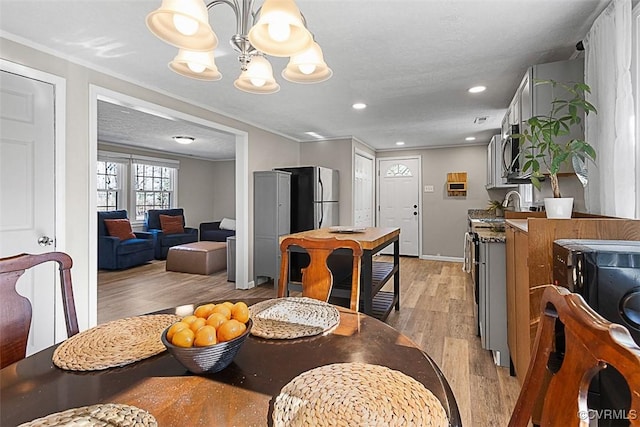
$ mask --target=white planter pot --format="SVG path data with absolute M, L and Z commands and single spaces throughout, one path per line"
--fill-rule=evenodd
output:
M 566 219 L 571 218 L 574 198 L 545 198 L 544 201 L 545 209 L 547 218 Z

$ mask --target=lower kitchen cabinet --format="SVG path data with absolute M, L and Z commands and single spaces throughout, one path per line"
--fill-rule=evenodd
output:
M 508 343 L 515 372 L 521 384 L 526 374 L 531 357 L 530 320 L 529 305 L 528 239 L 528 234 L 523 230 L 507 223 L 506 229 L 506 295 L 508 311 L 507 317 Z
M 512 213 L 521 217 L 506 213 L 506 289 L 507 311 L 507 334 L 508 346 L 515 373 L 520 383 L 524 381 L 531 358 L 540 316 L 540 298 L 545 286 L 553 283 L 553 242 L 558 239 L 598 239 L 621 240 L 640 240 L 640 220 L 635 220 L 616 218 L 604 218 L 594 215 L 574 213 L 572 219 L 549 219 L 537 216 L 542 213 Z
M 501 366 L 509 367 L 510 359 L 507 341 L 507 314 L 505 260 L 505 242 L 485 241 L 480 239 L 478 258 L 479 274 L 479 302 L 478 313 L 479 325 L 482 347 L 489 350 L 493 351 L 495 363 Z

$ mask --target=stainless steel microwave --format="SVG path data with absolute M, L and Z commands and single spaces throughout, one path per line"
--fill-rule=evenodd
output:
M 522 165 L 524 164 L 523 153 L 520 146 L 520 139 L 513 136 L 519 133 L 519 124 L 508 125 L 508 130 L 506 136 L 502 142 L 502 175 L 506 180 L 508 184 L 530 183 L 530 173 L 523 173 L 521 169 Z

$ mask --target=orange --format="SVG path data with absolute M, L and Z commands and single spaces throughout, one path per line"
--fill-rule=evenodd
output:
M 226 318 L 227 320 L 231 319 L 231 309 L 223 304 L 217 304 L 214 308 L 211 314 L 215 313 L 219 313 L 223 314 Z
M 245 302 L 238 302 L 232 307 L 231 313 L 232 319 L 236 319 L 240 322 L 245 323 L 249 320 L 250 315 L 248 307 Z
M 212 311 L 215 306 L 215 304 L 206 304 L 204 305 L 198 306 L 194 312 L 194 315 L 200 318 L 204 318 L 204 319 L 208 318 Z
M 233 303 L 229 301 L 226 301 L 221 304 L 227 306 L 230 310 L 232 309 L 234 305 Z
M 216 329 L 212 326 L 207 325 L 200 328 L 195 334 L 195 338 L 193 344 L 197 347 L 203 347 L 213 345 L 217 343 L 216 336 Z
M 196 320 L 189 325 L 190 329 L 195 332 L 206 324 L 206 319 L 202 318 L 197 318 Z
M 190 328 L 186 328 L 177 332 L 173 335 L 171 343 L 176 346 L 181 347 L 192 347 L 195 335 L 195 334 Z
M 171 342 L 173 335 L 177 332 L 183 329 L 188 328 L 190 328 L 188 324 L 181 321 L 179 321 L 170 326 L 167 332 L 166 337 L 169 342 Z
M 217 329 L 220 325 L 228 320 L 224 314 L 220 313 L 212 313 L 207 319 L 206 324 L 214 327 Z
M 218 342 L 222 342 L 229 341 L 241 335 L 247 329 L 245 324 L 234 319 L 231 319 L 221 325 L 217 330 L 217 336 Z
M 190 325 L 192 323 L 197 319 L 197 316 L 193 315 L 189 315 L 185 317 L 181 320 L 181 321 Z

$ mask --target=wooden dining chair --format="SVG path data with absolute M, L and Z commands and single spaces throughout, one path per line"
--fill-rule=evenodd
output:
M 0 259 L 0 369 L 24 358 L 26 354 L 27 341 L 29 334 L 32 316 L 32 306 L 28 299 L 18 294 L 16 290 L 16 283 L 26 270 L 43 263 L 51 261 L 57 262 L 59 266 L 60 278 L 67 335 L 72 336 L 79 332 L 73 294 L 71 275 L 72 260 L 70 256 L 61 252 L 51 252 L 36 255 L 24 254 Z
M 541 302 L 541 315 L 534 348 L 534 354 L 509 423 L 509 427 L 527 427 L 535 412 L 534 425 L 571 427 L 575 426 L 588 427 L 590 415 L 587 405 L 587 396 L 591 379 L 601 370 L 610 365 L 620 372 L 627 382 L 632 395 L 629 414 L 640 414 L 640 350 L 625 327 L 609 322 L 588 306 L 582 297 L 563 288 L 549 285 L 544 291 Z M 632 426 L 640 426 L 640 416 L 630 420 Z
M 305 249 L 311 259 L 308 266 L 302 269 L 302 295 L 308 297 L 328 302 L 333 286 L 333 276 L 327 264 L 327 260 L 330 254 L 341 248 L 351 249 L 353 253 L 350 299 L 350 310 L 358 311 L 359 300 L 361 261 L 363 251 L 359 242 L 349 239 L 323 238 L 301 238 L 289 237 L 282 241 L 280 247 L 282 255 L 280 276 L 278 290 L 278 297 L 283 297 L 287 295 L 289 280 L 289 248 L 294 245 Z

